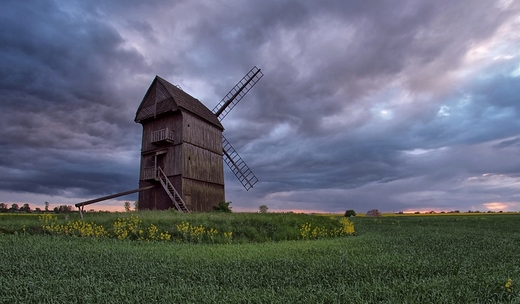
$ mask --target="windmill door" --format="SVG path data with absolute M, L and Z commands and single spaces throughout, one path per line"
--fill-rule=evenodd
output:
M 158 172 L 158 168 L 160 167 L 164 172 L 165 168 L 165 163 L 167 150 L 156 151 L 154 163 L 155 165 L 155 171 Z

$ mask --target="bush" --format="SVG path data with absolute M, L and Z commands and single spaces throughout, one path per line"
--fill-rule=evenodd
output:
M 228 206 L 232 203 L 231 202 L 227 202 L 223 201 L 222 202 L 218 202 L 220 203 L 216 206 L 213 206 L 213 211 L 219 212 L 230 213 L 232 212 L 231 207 Z
M 369 210 L 366 214 L 367 217 L 381 217 L 381 215 L 379 211 L 377 210 L 379 209 L 371 209 L 373 210 Z
M 348 211 L 347 209 L 344 215 L 346 217 L 352 217 L 356 216 L 356 212 L 354 210 L 350 209 Z
M 55 212 L 53 213 L 68 213 L 72 212 L 73 208 L 71 205 L 60 205 L 59 207 L 55 207 L 53 211 Z

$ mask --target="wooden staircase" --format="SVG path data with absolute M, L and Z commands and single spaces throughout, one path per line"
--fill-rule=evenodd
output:
M 175 208 L 180 212 L 187 213 L 191 212 L 190 211 L 182 198 L 172 184 L 164 172 L 161 167 L 158 167 L 158 178 L 161 184 L 171 199 L 174 204 Z

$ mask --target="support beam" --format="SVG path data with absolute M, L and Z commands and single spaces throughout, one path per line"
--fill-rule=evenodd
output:
M 98 198 L 96 199 L 86 201 L 75 204 L 75 205 L 79 210 L 81 220 L 82 218 L 83 220 L 83 214 L 82 212 L 85 205 L 93 204 L 99 202 L 117 197 L 123 196 L 134 193 L 151 189 L 157 186 L 154 185 L 150 186 L 122 192 L 115 194 Z
M 107 196 L 102 197 L 95 199 L 82 202 L 75 204 L 76 207 L 83 207 L 83 206 L 99 202 L 117 197 L 118 197 L 138 192 L 148 190 L 152 188 L 156 187 L 155 184 L 154 186 L 150 186 L 136 189 L 119 193 Z

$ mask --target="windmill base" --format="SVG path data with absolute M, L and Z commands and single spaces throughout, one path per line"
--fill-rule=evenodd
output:
M 190 211 L 195 212 L 208 212 L 213 210 L 213 206 L 217 206 L 219 202 L 225 201 L 225 196 L 224 185 L 216 184 L 212 184 L 195 180 L 177 177 L 171 177 L 170 181 L 182 197 Z M 167 210 L 175 207 L 167 193 L 162 187 L 158 186 L 144 191 L 139 191 L 138 206 L 138 210 Z M 139 186 L 141 188 L 153 185 L 158 185 L 157 181 L 140 181 Z

